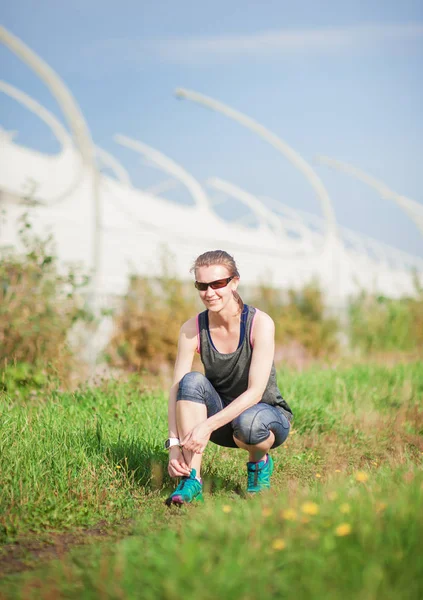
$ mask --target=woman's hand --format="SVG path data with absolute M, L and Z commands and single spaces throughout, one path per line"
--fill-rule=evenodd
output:
M 176 477 L 189 476 L 191 471 L 191 470 L 186 463 L 183 455 L 181 450 L 179 446 L 172 446 L 169 451 L 169 455 L 168 472 L 171 477 Z
M 205 421 L 198 425 L 189 433 L 185 437 L 182 441 L 181 444 L 185 449 L 195 453 L 199 454 L 203 453 L 212 432 L 211 431 L 207 421 Z

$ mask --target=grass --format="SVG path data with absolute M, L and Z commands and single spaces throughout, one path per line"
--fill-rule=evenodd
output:
M 168 510 L 162 502 L 173 483 L 166 473 L 167 455 L 161 446 L 166 434 L 166 398 L 163 392 L 142 389 L 139 382 L 104 382 L 97 387 L 69 393 L 54 391 L 45 396 L 40 389 L 29 400 L 4 397 L 1 403 L 0 456 L 0 562 L 8 573 L 0 582 L 0 592 L 6 598 L 181 598 L 265 598 L 295 595 L 299 598 L 416 599 L 423 596 L 422 550 L 423 460 L 423 364 L 417 363 L 387 367 L 373 365 L 309 370 L 300 374 L 288 371 L 279 372 L 279 384 L 295 413 L 295 421 L 288 442 L 274 452 L 275 471 L 270 492 L 251 499 L 245 499 L 245 452 L 209 446 L 204 457 L 205 505 Z M 13 574 L 14 564 L 5 559 L 12 550 L 30 548 L 33 539 L 48 545 L 71 534 L 77 542 L 95 540 L 95 544 L 72 548 L 70 543 L 56 560 L 39 564 L 29 550 L 19 562 L 36 569 Z M 93 535 L 100 524 L 113 537 Z

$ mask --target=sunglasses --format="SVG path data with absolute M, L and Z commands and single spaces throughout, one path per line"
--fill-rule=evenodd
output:
M 209 286 L 213 289 L 219 289 L 224 287 L 228 285 L 228 283 L 235 277 L 233 276 L 226 278 L 217 280 L 209 283 L 206 283 L 195 281 L 195 286 L 197 290 L 201 291 L 205 291 L 207 290 Z

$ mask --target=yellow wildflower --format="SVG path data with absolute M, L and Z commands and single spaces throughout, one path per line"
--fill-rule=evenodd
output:
M 336 474 L 337 473 L 340 473 L 342 471 L 339 469 L 335 469 Z
M 227 505 L 225 505 L 222 507 L 222 511 L 225 513 L 230 513 L 232 509 L 231 506 Z
M 340 505 L 340 512 L 344 514 L 346 514 L 350 513 L 350 505 L 348 503 L 344 503 Z
M 345 536 L 350 534 L 352 530 L 351 525 L 347 523 L 341 523 L 335 530 L 335 534 L 338 536 Z
M 116 465 L 116 469 L 121 469 L 122 468 L 121 465 Z
M 268 507 L 264 507 L 262 511 L 262 515 L 265 517 L 267 517 L 271 516 L 273 511 Z
M 317 504 L 313 502 L 306 502 L 302 504 L 301 509 L 303 513 L 310 515 L 314 515 L 318 514 L 319 510 L 319 508 Z
M 321 474 L 319 473 L 315 473 L 315 477 L 317 478 L 321 478 Z
M 357 471 L 355 475 L 355 477 L 356 481 L 364 483 L 368 481 L 369 477 L 369 476 L 366 472 L 362 471 Z
M 286 545 L 285 541 L 284 540 L 280 538 L 276 538 L 272 543 L 272 547 L 274 550 L 279 551 L 285 549 Z
M 285 509 L 281 511 L 281 515 L 283 519 L 290 521 L 295 521 L 297 516 L 297 514 L 295 510 L 293 509 Z

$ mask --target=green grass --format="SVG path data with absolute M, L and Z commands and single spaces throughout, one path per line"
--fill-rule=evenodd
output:
M 174 482 L 166 475 L 167 455 L 161 446 L 167 431 L 165 393 L 142 390 L 135 380 L 127 383 L 111 382 L 72 393 L 51 392 L 45 398 L 40 390 L 28 400 L 4 397 L 1 402 L 0 457 L 0 562 L 15 542 L 24 546 L 35 538 L 50 543 L 56 532 L 82 532 L 102 522 L 117 532 L 112 541 L 75 548 L 60 559 L 23 573 L 11 574 L 0 580 L 0 592 L 14 598 L 195 598 L 269 598 L 295 595 L 299 598 L 417 599 L 423 596 L 422 550 L 423 459 L 423 364 L 417 363 L 386 368 L 374 365 L 310 370 L 300 374 L 288 371 L 279 373 L 279 383 L 296 416 L 288 442 L 274 452 L 275 466 L 271 492 L 248 500 L 245 496 L 245 452 L 209 446 L 204 457 L 205 505 L 168 510 L 162 502 Z M 128 532 L 127 519 L 131 519 L 131 535 L 116 541 L 122 523 Z M 34 566 L 34 558 L 27 556 L 28 566 Z

